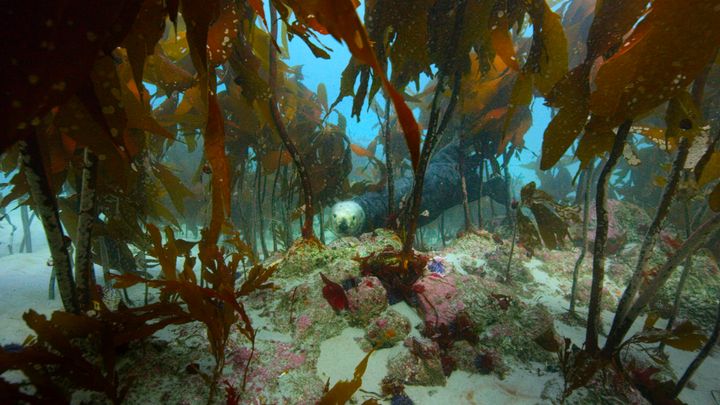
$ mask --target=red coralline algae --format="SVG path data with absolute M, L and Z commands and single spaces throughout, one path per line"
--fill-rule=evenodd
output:
M 311 321 L 310 317 L 305 314 L 302 314 L 296 321 L 296 327 L 298 332 L 301 333 L 305 332 L 312 324 L 312 319 Z
M 418 295 L 418 300 L 421 310 L 424 315 L 425 324 L 431 328 L 434 328 L 440 325 L 450 326 L 457 316 L 465 307 L 463 303 L 458 297 L 458 292 L 456 286 L 456 279 L 454 275 L 450 274 L 443 278 L 431 275 L 426 276 L 417 281 L 413 286 L 413 291 L 421 291 Z
M 267 351 L 263 353 L 256 351 L 250 366 L 251 369 L 248 375 L 247 388 L 247 392 L 252 393 L 261 393 L 269 386 L 275 383 L 280 376 L 288 371 L 301 367 L 307 358 L 306 354 L 295 352 L 293 344 L 281 342 L 275 342 L 274 350 Z M 251 354 L 250 348 L 243 347 L 233 352 L 229 359 L 234 371 L 242 373 L 247 364 Z
M 387 293 L 381 282 L 376 276 L 363 277 L 358 286 L 349 290 L 347 295 L 349 300 L 349 307 L 353 320 L 360 325 L 366 325 L 369 320 L 376 316 L 380 315 L 388 306 L 387 297 Z

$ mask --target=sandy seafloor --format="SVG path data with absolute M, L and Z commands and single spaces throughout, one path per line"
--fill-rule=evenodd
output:
M 9 228 L 4 221 L 0 230 L 0 344 L 21 343 L 31 332 L 21 319 L 28 307 L 47 315 L 61 307 L 59 297 L 52 301 L 46 299 L 50 268 L 47 263 L 50 256 L 41 226 L 36 219 L 32 226 L 34 253 L 7 255 Z M 521 364 L 510 361 L 511 371 L 502 380 L 493 374 L 483 375 L 457 370 L 450 375 L 445 386 L 406 386 L 405 391 L 415 404 L 527 404 L 550 403 L 540 396 L 548 381 L 560 377 L 557 371 L 540 370 L 545 365 Z M 323 381 L 329 379 L 331 385 L 341 379 L 351 379 L 354 368 L 365 354 L 357 343 L 364 333 L 362 328 L 346 326 L 340 334 L 321 341 L 315 374 Z M 579 346 L 584 340 L 584 328 L 568 325 L 558 318 L 567 311 L 568 302 L 565 298 L 564 284 L 546 271 L 548 267 L 537 257 L 522 263 L 535 279 L 536 287 L 530 302 L 543 304 L 554 316 L 554 326 L 560 336 L 569 338 Z M 705 362 L 692 379 L 693 387 L 684 389 L 679 399 L 690 404 L 715 404 L 711 391 L 720 390 L 720 358 L 716 350 Z M 387 373 L 387 359 L 404 350 L 402 342 L 393 347 L 376 351 L 370 358 L 367 371 L 363 379 L 362 391 L 379 392 L 379 382 Z M 696 354 L 668 348 L 670 363 L 676 374 L 681 374 Z M 256 319 L 255 324 L 260 327 L 258 341 L 293 341 L 290 335 L 262 328 L 265 319 Z M 413 326 L 422 322 L 414 309 L 403 302 L 391 307 L 410 319 Z M 607 331 L 612 320 L 612 312 L 603 311 L 603 320 Z M 373 396 L 359 391 L 354 397 L 359 403 Z M 204 403 L 201 395 L 193 401 L 192 396 L 181 403 Z M 15 252 L 22 237 L 22 229 L 15 233 Z M 140 300 L 142 289 L 130 290 L 132 297 Z M 165 339 L 173 339 L 172 329 L 161 333 Z M 19 216 L 16 211 L 10 213 L 16 225 L 20 224 Z M 445 258 L 452 264 L 454 253 L 448 253 Z M 420 336 L 417 328 L 413 328 L 410 336 Z M 638 330 L 644 319 L 639 319 L 635 329 Z M 263 402 L 256 397 L 247 403 Z M 101 278 L 101 271 L 96 267 L 97 276 Z M 581 307 L 579 312 L 583 314 L 586 308 Z M 442 256 L 443 251 L 434 253 Z M 381 403 L 391 403 L 386 399 Z

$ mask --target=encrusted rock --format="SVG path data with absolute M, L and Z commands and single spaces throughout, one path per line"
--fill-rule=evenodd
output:
M 423 314 L 426 327 L 434 329 L 441 325 L 450 326 L 457 316 L 465 307 L 464 303 L 460 300 L 456 284 L 456 276 L 453 274 L 443 277 L 434 272 L 421 278 L 412 286 L 417 295 L 420 308 Z
M 380 315 L 388 306 L 387 293 L 379 279 L 373 276 L 359 278 L 357 286 L 347 291 L 350 308 L 350 318 L 353 323 L 362 326 L 367 325 L 371 319 Z
M 405 344 L 410 351 L 401 353 L 388 359 L 388 377 L 400 380 L 409 385 L 434 386 L 445 386 L 446 380 L 441 361 L 439 349 L 436 343 L 426 339 L 409 338 L 405 340 Z
M 385 348 L 394 346 L 397 343 L 404 340 L 411 330 L 411 325 L 409 320 L 394 309 L 390 308 L 379 316 L 370 320 L 367 327 L 365 335 L 366 343 L 368 343 L 368 347 Z
M 528 326 L 525 330 L 528 337 L 544 349 L 551 352 L 557 352 L 562 346 L 562 340 L 555 331 L 553 316 L 543 306 L 539 305 L 530 308 L 526 313 L 526 317 Z

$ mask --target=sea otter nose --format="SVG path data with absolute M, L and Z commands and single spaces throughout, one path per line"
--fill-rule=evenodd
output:
M 339 230 L 345 232 L 349 229 L 347 221 L 344 221 L 344 220 L 340 222 L 338 226 Z

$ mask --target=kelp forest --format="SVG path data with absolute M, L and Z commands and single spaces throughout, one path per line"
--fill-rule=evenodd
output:
M 720 404 L 720 85 L 720 0 L 28 0 L 2 2 L 0 91 L 0 404 Z

